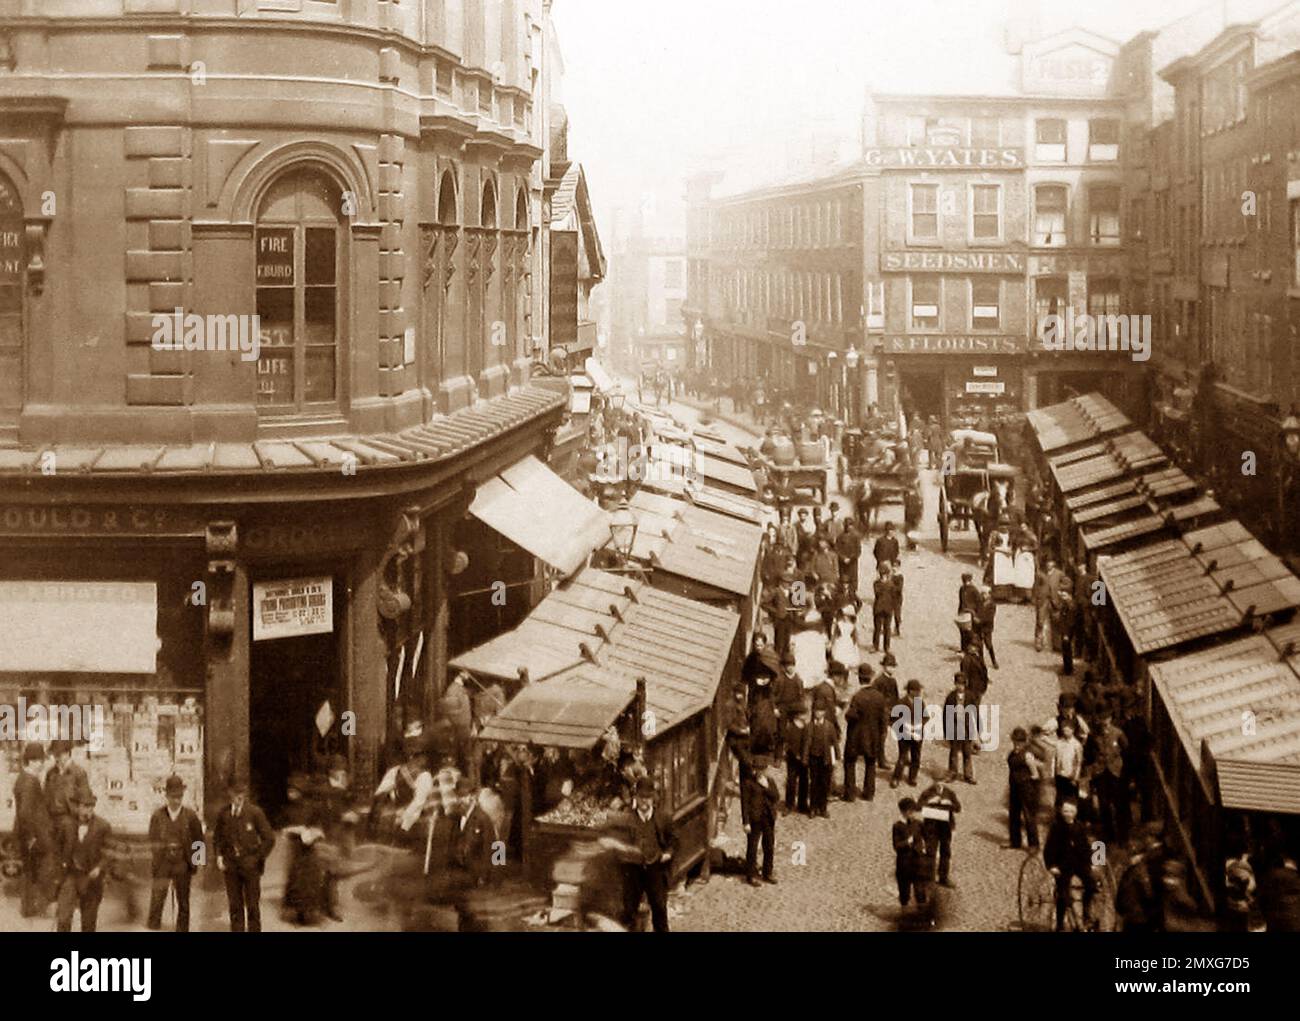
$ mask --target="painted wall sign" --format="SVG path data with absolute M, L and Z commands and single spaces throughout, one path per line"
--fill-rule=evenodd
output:
M 967 381 L 965 384 L 965 392 L 969 394 L 1002 395 L 1005 391 L 1005 382 L 1000 381 Z
M 920 146 L 916 147 L 899 147 L 867 148 L 863 155 L 868 166 L 929 169 L 934 168 L 997 169 L 1018 168 L 1024 166 L 1023 151 L 1018 148 L 971 148 L 959 147 Z
M 1072 272 L 1076 272 L 1095 276 L 1125 276 L 1127 259 L 1122 256 L 1113 254 L 1099 255 L 1080 255 L 1072 256 L 1052 254 L 1035 254 L 1029 258 L 1029 273 L 1033 276 L 1065 275 Z
M 999 374 L 997 366 L 982 366 L 978 365 L 973 367 L 973 375 L 977 377 L 995 377 Z
M 0 645 L 0 671 L 21 672 L 34 671 L 154 674 L 159 643 L 157 635 L 157 587 L 154 582 L 78 581 L 4 581 L 0 583 L 0 631 L 6 638 Z
M 1026 265 L 1024 254 L 1008 252 L 913 251 L 882 253 L 882 271 L 982 272 L 987 273 L 1023 273 Z
M 332 577 L 317 577 L 253 583 L 253 640 L 265 640 L 303 635 L 327 633 L 332 632 Z
M 1026 346 L 1026 338 L 1010 335 L 975 335 L 917 334 L 913 335 L 895 335 L 886 337 L 887 349 L 894 353 L 946 354 L 957 353 L 1016 353 Z
M 174 508 L 117 506 L 100 506 L 0 505 L 0 535 L 80 535 L 109 537 L 119 535 L 190 535 L 203 533 L 206 521 L 200 516 L 187 514 Z

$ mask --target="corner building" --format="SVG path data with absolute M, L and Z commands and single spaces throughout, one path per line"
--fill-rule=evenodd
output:
M 391 738 L 409 720 L 430 718 L 451 654 L 523 619 L 551 566 L 510 540 L 525 536 L 520 509 L 557 506 L 544 464 L 565 397 L 529 384 L 530 363 L 545 343 L 543 270 L 548 6 L 537 0 L 3 0 L 0 16 L 0 618 L 24 623 L 0 655 L 2 694 L 59 703 L 91 699 L 111 708 L 111 745 L 89 764 L 107 810 L 128 830 L 154 805 L 162 778 L 175 769 L 187 778 L 195 802 L 217 804 L 225 777 L 248 771 L 257 797 L 275 810 L 288 774 L 338 752 L 350 758 L 358 787 L 373 782 Z M 178 310 L 203 317 L 260 316 L 261 352 L 155 349 L 155 316 Z M 485 482 L 515 494 L 489 514 L 478 497 Z M 503 582 L 508 599 L 490 603 L 481 579 Z

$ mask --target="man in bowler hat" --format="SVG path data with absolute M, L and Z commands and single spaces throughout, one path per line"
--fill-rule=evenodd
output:
M 222 809 L 215 822 L 213 835 L 218 867 L 224 875 L 230 914 L 231 932 L 261 932 L 260 903 L 260 884 L 266 861 L 274 846 L 275 834 L 261 809 L 249 800 L 247 781 L 236 779 L 229 784 L 230 804 Z
M 610 835 L 601 842 L 618 853 L 624 865 L 624 924 L 630 929 L 634 926 L 643 896 L 648 899 L 654 932 L 668 932 L 667 898 L 669 874 L 676 843 L 670 819 L 656 807 L 654 782 L 648 776 L 637 780 L 631 811 L 622 821 L 622 839 Z
M 149 835 L 152 852 L 152 886 L 147 928 L 157 931 L 161 926 L 163 908 L 169 889 L 174 889 L 177 903 L 176 932 L 189 932 L 191 880 L 197 868 L 196 860 L 204 842 L 202 823 L 194 811 L 182 804 L 186 785 L 179 776 L 173 775 L 165 782 L 165 804 L 157 809 L 150 818 Z
M 103 896 L 105 875 L 108 869 L 108 842 L 111 832 L 109 824 L 95 814 L 96 797 L 87 786 L 81 786 L 71 796 L 76 816 L 62 818 L 58 835 L 58 846 L 63 875 L 58 895 L 56 915 L 58 932 L 71 932 L 73 914 L 80 909 L 82 933 L 95 932 L 99 907 Z
M 758 851 L 761 842 L 763 854 L 762 881 L 774 884 L 774 853 L 777 806 L 780 794 L 777 782 L 770 774 L 771 759 L 766 755 L 754 756 L 752 770 L 748 770 L 741 784 L 741 803 L 743 827 L 746 837 L 746 872 L 748 885 L 759 886 Z

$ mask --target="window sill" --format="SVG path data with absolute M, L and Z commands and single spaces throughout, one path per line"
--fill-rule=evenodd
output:
M 346 433 L 350 428 L 347 419 L 336 410 L 324 413 L 282 413 L 260 412 L 257 433 L 257 440 L 290 439 Z

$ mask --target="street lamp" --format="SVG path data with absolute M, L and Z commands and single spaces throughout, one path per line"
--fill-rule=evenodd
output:
M 857 415 L 857 380 L 856 373 L 860 360 L 860 354 L 852 343 L 845 353 L 844 359 L 846 367 L 847 386 L 845 424 L 850 427 L 855 426 Z
M 845 363 L 850 370 L 856 369 L 859 363 L 860 355 L 855 346 L 851 345 L 845 355 Z
M 620 500 L 618 507 L 610 516 L 610 524 L 611 542 L 625 564 L 631 558 L 638 526 L 637 518 L 630 509 L 628 500 L 625 498 Z
M 1280 434 L 1285 454 L 1294 462 L 1300 462 L 1300 415 L 1297 414 L 1296 408 L 1293 404 L 1291 409 L 1281 426 Z

